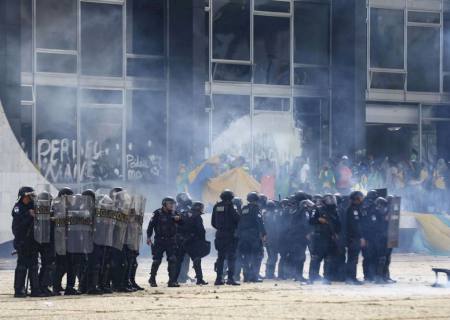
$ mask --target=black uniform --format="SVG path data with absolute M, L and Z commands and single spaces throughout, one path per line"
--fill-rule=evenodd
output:
M 289 242 L 288 230 L 290 225 L 292 216 L 290 213 L 290 207 L 282 207 L 281 212 L 279 226 L 279 246 L 280 260 L 278 266 L 278 278 L 285 280 L 285 279 L 292 278 L 293 276 L 289 266 L 289 247 L 284 244 L 288 244 Z
M 237 233 L 239 240 L 238 250 L 242 260 L 244 276 L 244 282 L 254 282 L 258 280 L 259 270 L 259 265 L 260 253 L 263 247 L 262 238 L 266 236 L 266 233 L 260 209 L 256 203 L 250 203 L 243 207 L 241 218 L 238 225 Z
M 154 241 L 152 245 L 152 251 L 153 261 L 151 271 L 150 282 L 155 282 L 158 269 L 162 261 L 163 255 L 165 252 L 168 262 L 169 284 L 177 283 L 177 264 L 176 251 L 177 247 L 176 238 L 178 221 L 175 221 L 176 213 L 168 212 L 162 208 L 155 211 L 154 212 L 147 229 L 147 239 L 151 239 L 154 231 Z
M 217 262 L 216 260 L 215 268 L 217 275 L 216 284 L 222 283 L 223 270 L 224 266 L 224 261 L 227 260 L 228 270 L 228 282 L 234 282 L 234 272 L 236 255 L 237 243 L 236 231 L 239 220 L 239 215 L 231 200 L 227 201 L 221 201 L 216 204 L 213 209 L 211 223 L 212 227 L 216 229 L 215 243 L 215 247 L 218 253 Z
M 34 209 L 34 205 L 31 201 L 27 206 L 22 201 L 18 201 L 15 205 L 12 211 L 13 222 L 12 223 L 12 230 L 14 237 L 13 245 L 17 253 L 17 263 L 15 271 L 14 288 L 16 297 L 21 297 L 26 295 L 25 288 L 25 284 L 27 272 L 29 277 L 32 296 L 40 296 L 41 294 L 39 287 L 38 268 L 38 255 L 37 244 L 34 240 L 33 225 L 34 227 L 34 219 L 30 211 Z
M 287 247 L 288 252 L 287 255 L 287 264 L 288 274 L 298 281 L 303 281 L 305 280 L 303 276 L 304 263 L 306 259 L 306 249 L 308 245 L 307 237 L 310 231 L 310 227 L 308 217 L 308 213 L 305 208 L 296 208 L 291 210 L 291 215 L 289 224 L 286 233 L 287 242 L 282 244 Z
M 374 281 L 374 267 L 376 258 L 375 253 L 375 248 L 376 238 L 373 231 L 375 227 L 377 220 L 376 212 L 374 202 L 366 198 L 362 206 L 361 211 L 361 224 L 362 236 L 366 241 L 366 246 L 362 248 L 363 262 L 363 267 L 364 279 L 367 281 Z
M 352 282 L 357 281 L 357 268 L 358 260 L 361 249 L 361 240 L 363 239 L 361 227 L 362 220 L 361 207 L 352 204 L 348 208 L 346 212 L 346 222 L 345 243 L 347 255 L 346 262 L 346 281 Z
M 325 206 L 318 207 L 313 213 L 310 220 L 310 224 L 313 226 L 314 230 L 312 234 L 311 245 L 311 259 L 309 273 L 309 280 L 312 282 L 319 278 L 320 263 L 324 260 L 324 277 L 326 281 L 330 281 L 332 264 L 337 248 L 337 236 L 340 232 L 341 226 L 336 207 L 334 206 Z M 327 223 L 320 223 L 319 218 L 325 219 Z
M 280 229 L 281 217 L 280 210 L 275 207 L 271 208 L 267 208 L 263 216 L 264 224 L 266 229 L 267 235 L 266 248 L 268 257 L 267 258 L 265 275 L 267 279 L 273 279 L 276 266 L 280 250 L 280 245 L 279 241 L 280 235 Z
M 177 236 L 178 234 L 177 263 L 177 279 L 179 277 L 185 255 L 187 255 L 193 260 L 193 266 L 196 276 L 197 284 L 203 284 L 203 276 L 201 264 L 201 259 L 200 246 L 206 242 L 205 231 L 201 214 L 191 210 L 182 212 L 182 219 L 183 223 L 179 225 Z

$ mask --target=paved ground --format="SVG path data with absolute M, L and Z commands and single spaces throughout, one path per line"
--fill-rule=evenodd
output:
M 160 287 L 153 289 L 146 287 L 146 292 L 95 297 L 89 296 L 16 299 L 12 298 L 13 270 L 0 270 L 0 319 L 140 319 L 251 319 L 349 319 L 353 320 L 374 319 L 450 319 L 450 288 L 434 288 L 430 286 L 434 281 L 434 276 L 430 270 L 431 266 L 445 267 L 450 268 L 450 258 L 412 255 L 394 255 L 392 274 L 398 280 L 398 284 L 385 286 L 367 285 L 359 287 L 348 286 L 341 284 L 308 286 L 286 281 L 279 282 L 267 281 L 261 284 L 244 284 L 240 287 L 216 287 L 212 286 L 200 287 L 191 284 L 175 289 L 166 288 L 165 265 L 161 266 Z M 150 261 L 146 260 L 140 262 L 139 283 L 146 284 Z M 209 260 L 205 267 L 208 280 L 213 281 L 212 264 Z M 9 263 L 4 261 L 0 265 L 4 269 L 8 269 Z

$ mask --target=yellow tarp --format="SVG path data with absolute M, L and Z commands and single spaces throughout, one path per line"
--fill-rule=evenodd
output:
M 196 178 L 200 172 L 207 163 L 216 164 L 220 163 L 220 158 L 217 156 L 215 156 L 210 158 L 198 166 L 188 174 L 189 183 L 192 183 Z
M 414 214 L 418 223 L 421 228 L 426 241 L 433 249 L 439 252 L 450 252 L 450 227 L 442 221 L 435 215 L 431 214 Z
M 241 197 L 239 198 L 245 199 L 248 193 L 254 191 L 259 192 L 261 187 L 260 184 L 243 169 L 241 168 L 236 168 L 231 170 L 230 170 L 215 178 L 209 180 L 203 191 L 203 201 L 206 203 L 212 204 L 216 203 L 219 199 L 220 193 L 225 189 L 229 189 L 233 191 L 236 197 Z

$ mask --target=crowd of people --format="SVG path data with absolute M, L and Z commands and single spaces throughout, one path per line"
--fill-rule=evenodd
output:
M 450 173 L 447 162 L 442 158 L 435 161 L 418 161 L 417 156 L 413 154 L 408 161 L 394 161 L 388 157 L 374 159 L 372 156 L 356 156 L 352 159 L 347 156 L 338 157 L 329 160 L 320 165 L 312 165 L 310 160 L 306 157 L 297 157 L 290 163 L 278 164 L 268 159 L 260 159 L 252 169 L 248 160 L 243 157 L 233 157 L 229 155 L 221 155 L 216 162 L 210 164 L 212 168 L 208 177 L 213 177 L 235 167 L 242 167 L 261 184 L 261 191 L 271 199 L 279 199 L 287 196 L 298 190 L 303 190 L 312 194 L 317 193 L 335 193 L 348 194 L 352 191 L 358 190 L 365 193 L 373 189 L 386 188 L 392 193 L 402 197 L 403 209 L 411 211 L 427 213 L 439 213 L 450 212 L 450 201 L 448 195 L 450 183 Z M 190 185 L 186 176 L 189 170 L 182 164 L 178 178 L 178 190 L 194 193 L 198 189 L 195 182 Z M 205 183 L 208 179 L 204 179 L 200 184 Z
M 365 196 L 357 190 L 344 197 L 337 194 L 313 195 L 299 191 L 280 201 L 268 200 L 267 196 L 256 192 L 249 192 L 246 205 L 229 190 L 224 190 L 212 210 L 211 225 L 216 230 L 214 244 L 217 252 L 215 285 L 240 285 L 240 279 L 244 282 L 261 282 L 262 278 L 271 279 L 294 280 L 311 284 L 319 280 L 329 285 L 333 281 L 342 281 L 354 285 L 362 284 L 356 273 L 360 251 L 363 256 L 364 281 L 390 284 L 389 266 L 392 249 L 388 241 L 393 232 L 388 232 L 390 218 L 396 197 L 382 197 L 379 191 L 371 190 Z M 74 194 L 70 188 L 62 188 L 54 199 L 47 191 L 36 195 L 32 187 L 22 187 L 12 212 L 13 220 L 12 228 L 17 259 L 14 282 L 15 298 L 28 296 L 27 276 L 30 284 L 30 296 L 39 297 L 54 295 L 103 294 L 144 290 L 135 281 L 145 207 L 145 199 L 137 195 L 131 195 L 121 188 L 113 188 L 107 194 L 86 189 L 82 194 Z M 149 281 L 150 287 L 157 287 L 157 273 L 165 253 L 168 263 L 169 287 L 180 287 L 179 280 L 189 272 L 186 263 L 192 260 L 197 285 L 207 285 L 202 272 L 202 258 L 210 254 L 211 244 L 207 239 L 203 221 L 204 203 L 192 200 L 188 193 L 179 193 L 176 198 L 169 197 L 163 198 L 161 208 L 154 211 L 147 229 L 147 243 L 151 248 L 153 258 Z M 307 280 L 303 275 L 307 249 L 311 256 Z M 264 255 L 264 247 L 267 253 L 265 276 L 260 276 Z M 323 261 L 323 276 L 318 274 Z M 61 285 L 66 274 L 66 286 Z

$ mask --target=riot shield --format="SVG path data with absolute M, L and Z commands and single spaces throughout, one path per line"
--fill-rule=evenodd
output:
M 91 197 L 79 195 L 75 195 L 71 196 L 67 196 L 67 253 L 90 254 L 93 250 L 93 219 L 94 205 L 93 200 Z
M 66 196 L 62 197 L 58 197 L 53 200 L 52 205 L 53 216 L 54 228 L 54 242 L 55 250 L 56 254 L 61 255 L 66 255 Z
M 108 195 L 104 195 L 98 194 L 96 197 L 96 202 L 94 222 L 94 242 L 96 245 L 112 247 L 114 226 L 115 221 L 114 219 L 115 211 L 113 210 L 114 204 L 112 200 Z
M 144 197 L 136 195 L 132 197 L 131 206 L 129 213 L 129 217 L 125 239 L 125 243 L 128 248 L 133 251 L 139 251 L 140 246 L 142 239 L 142 228 L 145 210 L 146 199 Z
M 128 223 L 129 212 L 131 207 L 131 197 L 126 191 L 122 191 L 114 194 L 112 199 L 114 204 L 114 226 L 112 246 L 113 247 L 119 250 L 122 250 L 125 243 L 125 239 Z
M 38 195 L 36 202 L 36 206 L 34 224 L 34 238 L 37 243 L 42 244 L 50 243 L 51 223 L 51 206 L 52 198 L 49 192 L 43 192 Z
M 399 246 L 399 233 L 400 219 L 401 201 L 401 197 L 392 197 L 388 204 L 388 235 L 387 242 L 388 240 L 387 248 L 395 248 Z

